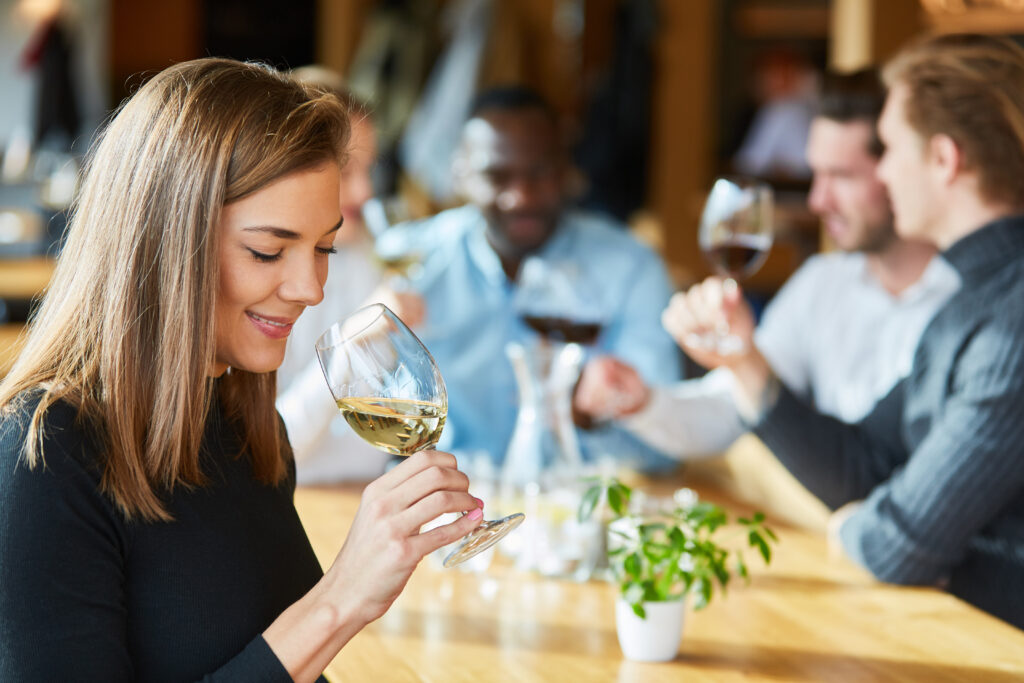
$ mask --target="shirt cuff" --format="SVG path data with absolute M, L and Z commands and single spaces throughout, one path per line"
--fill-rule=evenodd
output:
M 749 430 L 753 430 L 765 422 L 778 404 L 780 395 L 784 387 L 776 375 L 771 371 L 757 400 L 757 405 L 749 405 L 742 401 L 736 401 L 738 415 L 744 427 Z

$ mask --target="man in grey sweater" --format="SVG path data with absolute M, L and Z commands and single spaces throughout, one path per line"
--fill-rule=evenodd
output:
M 1024 349 L 1024 182 L 1024 50 L 1008 40 L 975 36 L 943 36 L 906 47 L 886 68 L 884 76 L 891 90 L 878 129 L 886 150 L 878 171 L 890 194 L 900 236 L 933 242 L 961 277 L 962 287 L 925 328 L 910 374 L 860 423 L 852 426 L 815 412 L 775 378 L 771 368 L 752 343 L 745 353 L 722 357 L 684 344 L 689 334 L 714 328 L 724 317 L 733 332 L 750 339 L 753 318 L 739 295 L 713 278 L 674 298 L 663 319 L 669 331 L 695 360 L 710 367 L 728 366 L 736 377 L 735 398 L 743 416 L 791 472 L 830 507 L 836 508 L 832 528 L 844 551 L 880 579 L 894 583 L 943 586 L 966 601 L 1024 628 Z

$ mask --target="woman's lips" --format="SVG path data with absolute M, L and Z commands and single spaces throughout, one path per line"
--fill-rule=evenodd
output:
M 266 317 L 247 311 L 245 312 L 248 318 L 260 332 L 273 339 L 282 339 L 288 336 L 293 326 L 294 320 Z

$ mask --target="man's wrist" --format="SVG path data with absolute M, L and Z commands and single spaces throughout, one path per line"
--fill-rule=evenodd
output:
M 734 376 L 734 396 L 739 414 L 743 421 L 749 425 L 754 425 L 760 422 L 765 413 L 775 404 L 779 394 L 780 382 L 760 352 L 754 349 L 743 360 L 729 367 Z

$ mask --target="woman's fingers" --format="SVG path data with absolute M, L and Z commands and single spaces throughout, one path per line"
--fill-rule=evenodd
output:
M 410 539 L 411 546 L 418 555 L 424 556 L 434 551 L 460 539 L 480 525 L 483 518 L 482 509 L 478 508 L 450 523 L 433 528 Z
M 405 458 L 401 462 L 367 486 L 364 493 L 364 499 L 367 493 L 383 495 L 399 486 L 406 481 L 427 469 L 434 467 L 457 469 L 457 461 L 454 455 L 441 451 L 421 451 Z
M 478 501 L 468 493 L 469 481 L 467 476 L 456 468 L 456 459 L 451 454 L 435 451 L 425 451 L 413 455 L 367 487 L 362 504 L 371 517 L 385 521 L 403 535 L 411 535 L 417 533 L 420 527 L 443 513 L 469 511 L 478 507 Z M 426 500 L 430 501 L 427 506 L 418 504 Z
M 410 507 L 423 498 L 437 491 L 459 492 L 464 493 L 468 491 L 469 485 L 468 477 L 453 466 L 447 466 L 440 464 L 432 464 L 416 472 L 393 490 L 391 497 L 393 504 L 399 509 L 403 510 Z
M 395 520 L 398 529 L 410 534 L 419 532 L 422 526 L 446 514 L 455 513 L 482 511 L 481 503 L 467 492 L 436 491 L 420 499 L 406 509 L 396 515 Z

